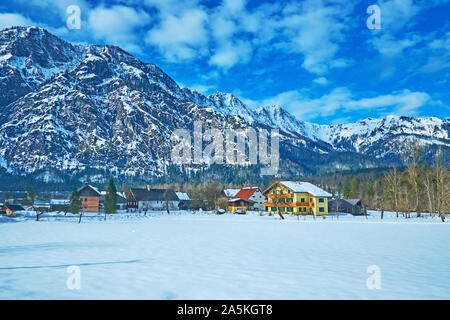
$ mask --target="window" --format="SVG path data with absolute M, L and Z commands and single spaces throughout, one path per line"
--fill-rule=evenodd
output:
M 292 192 L 288 189 L 287 192 L 288 194 Z
M 325 208 L 323 207 L 319 207 L 319 212 L 325 212 Z
M 301 198 L 301 201 L 299 202 L 304 203 L 306 202 L 305 199 L 306 198 Z
M 272 192 L 272 194 L 276 194 L 277 193 L 275 188 Z
M 286 208 L 283 207 L 279 208 L 280 213 L 281 212 L 284 212 L 286 210 L 284 209 Z
M 271 211 L 277 211 L 277 208 L 275 207 L 271 207 Z
M 293 208 L 292 207 L 288 207 L 286 210 L 289 212 L 293 212 Z
M 324 198 L 319 198 L 318 201 L 319 203 L 323 203 L 324 202 Z
M 310 198 L 310 202 L 313 202 L 313 200 L 314 199 Z

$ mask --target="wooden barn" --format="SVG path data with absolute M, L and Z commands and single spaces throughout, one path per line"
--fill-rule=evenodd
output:
M 364 207 L 362 204 L 361 199 L 330 199 L 328 205 L 328 211 L 331 212 L 340 212 L 349 213 L 353 215 L 360 215 L 364 214 Z

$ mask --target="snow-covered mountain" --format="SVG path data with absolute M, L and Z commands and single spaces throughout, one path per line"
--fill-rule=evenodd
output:
M 72 45 L 37 27 L 13 27 L 0 32 L 0 166 L 15 174 L 23 174 L 50 169 L 68 173 L 92 169 L 100 169 L 117 174 L 150 176 L 165 174 L 171 165 L 170 157 L 172 148 L 171 134 L 175 129 L 184 128 L 191 129 L 195 120 L 202 120 L 205 126 L 224 128 L 280 128 L 281 138 L 280 149 L 283 173 L 295 175 L 315 172 L 321 170 L 376 166 L 386 164 L 385 160 L 398 161 L 393 155 L 409 140 L 417 140 L 432 146 L 450 148 L 449 119 L 392 117 L 362 120 L 355 124 L 323 126 L 301 121 L 280 107 L 274 106 L 252 110 L 232 94 L 219 92 L 206 96 L 187 88 L 180 88 L 177 83 L 155 65 L 141 61 L 116 46 Z
M 333 125 L 320 125 L 299 120 L 279 106 L 270 106 L 256 109 L 255 113 L 259 115 L 260 119 L 271 125 L 291 134 L 303 136 L 315 141 L 324 142 L 332 146 L 334 150 L 355 152 L 373 156 L 379 158 L 387 158 L 399 160 L 407 144 L 411 142 L 417 142 L 426 148 L 428 146 L 441 146 L 445 148 L 450 147 L 450 139 L 449 135 L 450 125 L 450 119 L 440 119 L 436 117 L 428 117 L 418 118 L 402 116 L 402 117 L 391 115 L 378 119 L 369 118 L 352 123 Z

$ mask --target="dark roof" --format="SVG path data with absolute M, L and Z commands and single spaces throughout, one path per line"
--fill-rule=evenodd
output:
M 80 196 L 96 196 L 100 197 L 101 195 L 101 193 L 94 187 L 88 184 L 85 184 L 84 186 L 78 189 L 78 192 Z
M 332 199 L 328 201 L 328 206 L 334 208 L 338 206 L 339 206 L 340 209 L 352 208 L 356 206 L 360 206 L 361 204 L 359 199 Z M 359 200 L 357 201 L 350 201 L 348 200 Z
M 361 199 L 343 199 L 348 202 L 354 206 L 357 205 L 361 205 Z
M 178 201 L 179 199 L 176 194 L 173 190 L 159 189 L 149 189 L 131 188 L 130 191 L 134 197 L 135 201 L 165 201 L 166 199 L 165 194 L 167 191 L 167 200 L 172 201 Z
M 16 205 L 6 204 L 3 206 L 12 211 L 22 211 L 26 210 L 20 205 Z

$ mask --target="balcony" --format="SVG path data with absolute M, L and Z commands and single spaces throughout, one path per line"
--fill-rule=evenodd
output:
M 275 204 L 277 203 L 270 202 L 266 202 L 265 201 L 264 206 L 269 207 L 314 207 L 314 203 L 310 203 L 306 202 L 302 203 L 303 202 L 296 202 L 298 203 L 293 202 L 289 203 L 290 202 L 281 203 Z
M 268 198 L 274 199 L 272 198 L 294 198 L 294 194 L 292 193 L 287 193 L 285 194 L 270 194 L 269 193 Z

